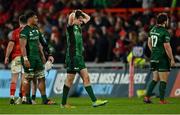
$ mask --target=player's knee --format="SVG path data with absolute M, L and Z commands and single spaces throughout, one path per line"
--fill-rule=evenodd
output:
M 159 82 L 159 78 L 157 77 L 153 77 L 153 80 L 157 82 L 158 80 Z
M 16 84 L 18 82 L 11 81 L 11 84 Z
M 30 84 L 30 80 L 26 79 L 24 79 L 23 82 L 24 85 Z
M 12 78 L 11 80 L 11 84 L 12 83 L 16 84 L 17 82 L 17 80 Z
M 89 76 L 85 76 L 87 77 L 83 77 L 83 82 L 86 86 L 86 84 L 90 84 L 90 81 Z
M 70 78 L 66 80 L 66 85 L 70 87 L 73 85 L 73 80 L 75 79 Z
M 38 82 L 45 82 L 45 78 L 43 77 L 44 78 L 40 78 L 39 77 Z M 35 83 L 38 81 L 33 81 L 35 85 Z
M 17 83 L 18 77 L 14 76 L 13 76 L 11 80 L 11 82 L 16 83 Z
M 71 87 L 73 85 L 73 81 L 69 80 L 71 81 L 67 80 L 66 83 L 67 86 Z

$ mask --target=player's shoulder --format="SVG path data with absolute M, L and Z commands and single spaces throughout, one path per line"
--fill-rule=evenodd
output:
M 150 33 L 154 31 L 157 31 L 157 26 L 155 25 L 153 25 L 149 27 L 149 31 Z
M 40 29 L 36 24 L 34 27 L 33 25 L 33 29 L 37 31 L 41 34 L 42 34 L 41 30 Z
M 34 27 L 33 25 L 34 29 L 38 29 L 39 31 L 39 27 L 35 25 Z
M 29 30 L 30 28 L 27 24 L 24 28 L 23 26 L 23 30 Z
M 163 28 L 163 31 L 167 33 L 169 33 L 167 28 Z
M 152 29 L 153 27 L 154 29 L 155 25 L 151 25 L 148 27 L 148 31 L 151 31 Z
M 20 29 L 18 28 L 17 28 L 13 30 L 12 32 L 12 36 L 14 39 L 17 35 L 18 37 L 20 33 Z
M 162 34 L 170 36 L 170 34 L 167 29 L 168 28 L 162 27 L 161 26 L 161 30 L 160 28 Z
M 73 23 L 73 25 L 67 24 L 66 26 L 67 28 L 71 28 L 75 25 Z
M 20 27 L 19 27 L 15 29 L 14 28 L 13 33 L 18 33 L 20 31 Z
M 30 28 L 27 24 L 25 27 L 21 28 L 21 33 L 25 33 L 29 31 Z

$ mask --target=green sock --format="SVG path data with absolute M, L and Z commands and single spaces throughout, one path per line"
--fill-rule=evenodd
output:
M 22 97 L 22 93 L 19 93 L 19 97 L 23 98 Z
M 160 81 L 159 89 L 160 95 L 160 100 L 164 100 L 165 92 L 166 88 L 166 84 L 168 84 L 164 81 Z
M 68 86 L 64 85 L 63 90 L 62 101 L 62 105 L 65 105 L 67 101 L 68 94 L 70 89 Z
M 92 89 L 91 85 L 89 86 L 85 86 L 85 88 L 93 103 L 94 102 L 97 100 Z
M 36 95 L 32 95 L 32 100 L 35 100 L 36 99 Z
M 149 86 L 147 91 L 147 95 L 146 96 L 150 97 L 152 94 L 152 92 L 157 83 L 157 81 L 153 80 L 152 80 Z
M 47 96 L 45 95 L 41 95 L 41 96 L 43 103 L 46 103 L 47 99 Z
M 31 101 L 30 94 L 26 94 L 27 103 L 28 102 L 30 102 Z

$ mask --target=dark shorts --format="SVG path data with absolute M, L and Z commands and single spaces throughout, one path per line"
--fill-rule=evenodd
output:
M 70 57 L 66 57 L 66 62 L 65 60 L 66 65 L 67 73 L 71 73 L 75 74 L 77 72 L 81 72 L 79 71 L 85 68 L 86 68 L 83 56 L 75 56 L 71 58 Z
M 44 65 L 40 57 L 38 58 L 30 58 L 28 59 L 30 63 L 30 69 L 29 69 L 24 66 L 24 65 L 23 63 L 24 69 L 24 71 L 27 73 L 29 73 L 33 71 L 40 71 L 44 70 Z
M 151 66 L 151 71 L 157 71 L 162 72 L 166 72 L 170 71 L 170 63 L 168 59 L 167 58 L 163 58 L 160 60 L 151 60 L 150 64 Z

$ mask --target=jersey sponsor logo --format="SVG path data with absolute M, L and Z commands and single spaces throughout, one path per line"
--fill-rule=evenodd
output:
M 79 27 L 75 26 L 75 29 L 78 30 L 78 28 Z
M 29 36 L 33 36 L 33 34 L 30 30 L 29 35 Z
M 37 30 L 36 31 L 39 35 L 39 31 Z
M 80 68 L 78 67 L 74 67 L 75 70 L 78 70 Z
M 35 37 L 30 37 L 30 40 L 38 40 L 39 38 L 39 36 L 33 36 Z
M 24 34 L 20 34 L 21 37 L 26 37 L 26 35 Z

